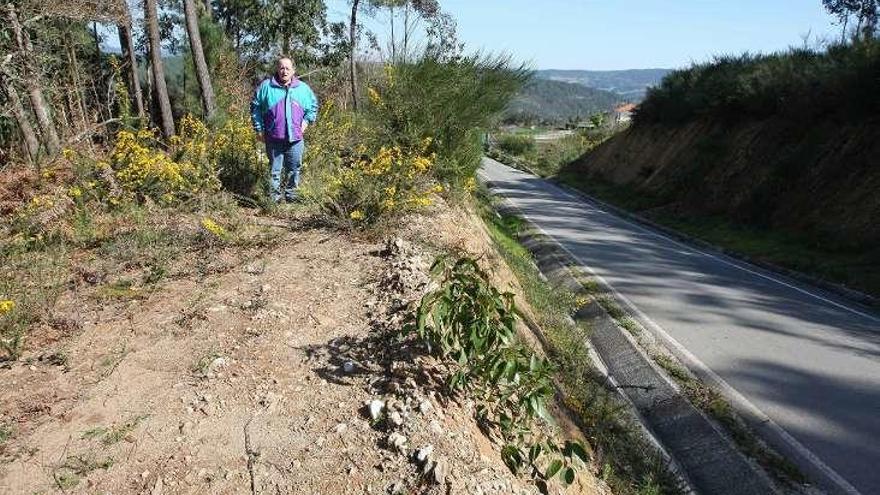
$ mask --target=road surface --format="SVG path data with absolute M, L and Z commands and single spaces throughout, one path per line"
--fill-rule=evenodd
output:
M 760 413 L 790 448 L 787 453 L 807 472 L 826 479 L 837 493 L 880 494 L 880 316 L 815 289 L 727 257 L 682 244 L 644 226 L 619 217 L 540 178 L 513 169 L 485 158 L 479 175 L 493 186 L 493 193 L 506 197 L 524 216 L 576 258 L 582 265 L 606 282 L 646 326 L 659 333 L 692 361 L 689 365 L 702 367 L 723 385 L 736 404 Z

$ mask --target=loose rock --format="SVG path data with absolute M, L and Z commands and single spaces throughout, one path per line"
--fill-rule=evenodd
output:
M 389 416 L 389 421 L 396 426 L 400 426 L 402 425 L 404 421 L 400 413 L 396 411 L 393 411 Z
M 389 436 L 387 440 L 388 445 L 401 452 L 404 450 L 407 441 L 407 437 L 397 432 L 392 432 Z
M 421 448 L 416 452 L 416 459 L 419 464 L 423 464 L 427 462 L 432 454 L 434 449 L 432 445 L 428 445 Z
M 374 399 L 368 403 L 368 407 L 370 418 L 374 421 L 378 421 L 381 416 L 384 409 L 385 409 L 385 405 L 384 401 Z

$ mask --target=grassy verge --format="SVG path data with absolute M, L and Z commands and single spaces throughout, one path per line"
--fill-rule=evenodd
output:
M 812 239 L 798 238 L 779 232 L 741 225 L 717 216 L 706 216 L 672 212 L 655 206 L 665 203 L 660 199 L 628 187 L 570 172 L 562 171 L 556 178 L 575 188 L 618 207 L 637 213 L 659 224 L 749 258 L 807 274 L 864 292 L 875 297 L 880 297 L 880 251 L 838 248 L 822 244 Z
M 524 225 L 521 219 L 511 216 L 497 217 L 484 195 L 480 200 L 481 215 L 498 250 L 517 278 L 523 289 L 525 299 L 531 307 L 549 345 L 548 356 L 558 369 L 557 380 L 564 392 L 566 406 L 576 414 L 585 435 L 595 451 L 601 477 L 619 494 L 655 494 L 680 493 L 677 481 L 662 458 L 643 436 L 626 411 L 627 407 L 595 368 L 584 343 L 587 328 L 573 324 L 569 317 L 584 301 L 579 295 L 552 286 L 543 280 L 529 253 L 516 238 Z
M 753 459 L 777 480 L 789 486 L 805 483 L 807 480 L 795 465 L 768 447 L 756 437 L 733 411 L 729 402 L 718 392 L 702 383 L 673 358 L 663 352 L 649 352 L 649 356 L 674 379 L 690 402 L 723 426 L 726 432 L 743 453 Z
M 553 140 L 534 140 L 530 135 L 502 133 L 497 136 L 497 145 L 490 147 L 487 153 L 492 158 L 520 169 L 545 177 L 556 175 L 565 166 L 602 143 L 608 136 L 607 132 L 601 131 L 578 131 L 572 134 Z

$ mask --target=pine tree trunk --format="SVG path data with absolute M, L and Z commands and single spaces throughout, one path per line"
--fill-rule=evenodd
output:
M 149 51 L 153 73 L 153 82 L 154 96 L 157 100 L 160 116 L 160 127 L 164 136 L 168 139 L 176 133 L 165 79 L 163 62 L 161 56 L 161 51 L 156 0 L 144 0 L 145 19 L 147 24 Z
M 69 72 L 72 76 L 74 86 L 73 90 L 66 93 L 69 100 L 69 110 L 71 113 L 71 127 L 76 128 L 80 126 L 84 129 L 88 127 L 88 123 L 86 119 L 86 112 L 81 90 L 80 73 L 80 69 L 74 48 L 70 44 L 68 35 L 65 38 L 65 47 L 67 54 L 69 66 Z M 78 120 L 78 122 L 73 121 Z
M 389 8 L 390 14 L 390 22 L 391 44 L 391 63 L 394 64 L 396 63 L 396 45 L 394 29 L 394 6 L 390 4 Z
M 350 44 L 351 48 L 350 57 L 350 74 L 351 86 L 352 104 L 354 112 L 358 110 L 357 78 L 356 67 L 356 45 L 357 41 L 356 24 L 357 11 L 360 0 L 353 0 L 350 21 Z
M 7 16 L 13 29 L 18 49 L 23 54 L 25 61 L 25 69 L 27 73 L 24 78 L 31 104 L 47 150 L 50 155 L 55 155 L 61 150 L 60 142 L 56 128 L 50 116 L 47 103 L 44 98 L 42 88 L 39 82 L 39 75 L 35 69 L 33 48 L 27 35 L 21 28 L 14 6 L 10 2 L 7 6 Z
M 102 53 L 100 47 L 100 38 L 97 31 L 97 23 L 95 20 L 93 23 L 93 31 L 92 29 L 94 44 L 95 42 L 95 47 L 96 59 L 99 65 L 101 65 L 101 55 Z
M 408 2 L 404 8 L 403 38 L 402 55 L 402 59 L 405 63 L 408 53 L 408 43 L 410 31 L 409 20 L 409 11 L 410 7 Z
M 24 139 L 24 146 L 30 161 L 34 164 L 38 164 L 39 143 L 34 129 L 28 119 L 27 113 L 13 84 L 4 73 L 0 73 L 0 86 L 7 97 L 15 120 Z
M 206 118 L 212 119 L 216 111 L 213 89 L 207 64 L 205 58 L 200 36 L 198 24 L 198 14 L 196 9 L 195 0 L 184 0 L 184 6 L 186 26 L 196 73 L 200 89 L 200 92 Z
M 123 56 L 126 61 L 128 69 L 127 73 L 129 91 L 132 102 L 136 108 L 137 114 L 140 119 L 144 119 L 145 115 L 145 109 L 138 71 L 138 65 L 136 56 L 133 47 L 133 43 L 131 25 L 131 19 L 127 4 L 125 0 L 120 1 L 124 9 L 125 19 L 123 23 L 117 25 L 118 34 Z

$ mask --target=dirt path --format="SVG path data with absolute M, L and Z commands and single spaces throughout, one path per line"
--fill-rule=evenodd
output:
M 87 299 L 67 297 L 62 304 L 76 322 L 72 331 L 0 372 L 0 423 L 11 425 L 10 438 L 0 445 L 0 493 L 143 493 L 158 494 L 233 493 L 309 494 L 321 493 L 534 493 L 533 487 L 511 475 L 501 462 L 497 446 L 480 432 L 473 420 L 472 404 L 448 402 L 432 392 L 431 364 L 408 355 L 377 336 L 376 325 L 399 323 L 401 306 L 424 284 L 427 260 L 405 248 L 383 252 L 383 244 L 356 241 L 328 231 L 284 233 L 275 249 L 220 274 L 169 281 L 146 299 L 102 307 Z M 364 405 L 374 400 L 384 401 L 386 415 L 397 412 L 402 421 L 372 421 Z M 436 235 L 439 219 L 422 221 L 422 232 L 434 232 L 434 243 L 454 242 Z M 397 448 L 395 433 L 407 439 Z M 459 244 L 471 242 L 463 231 Z

